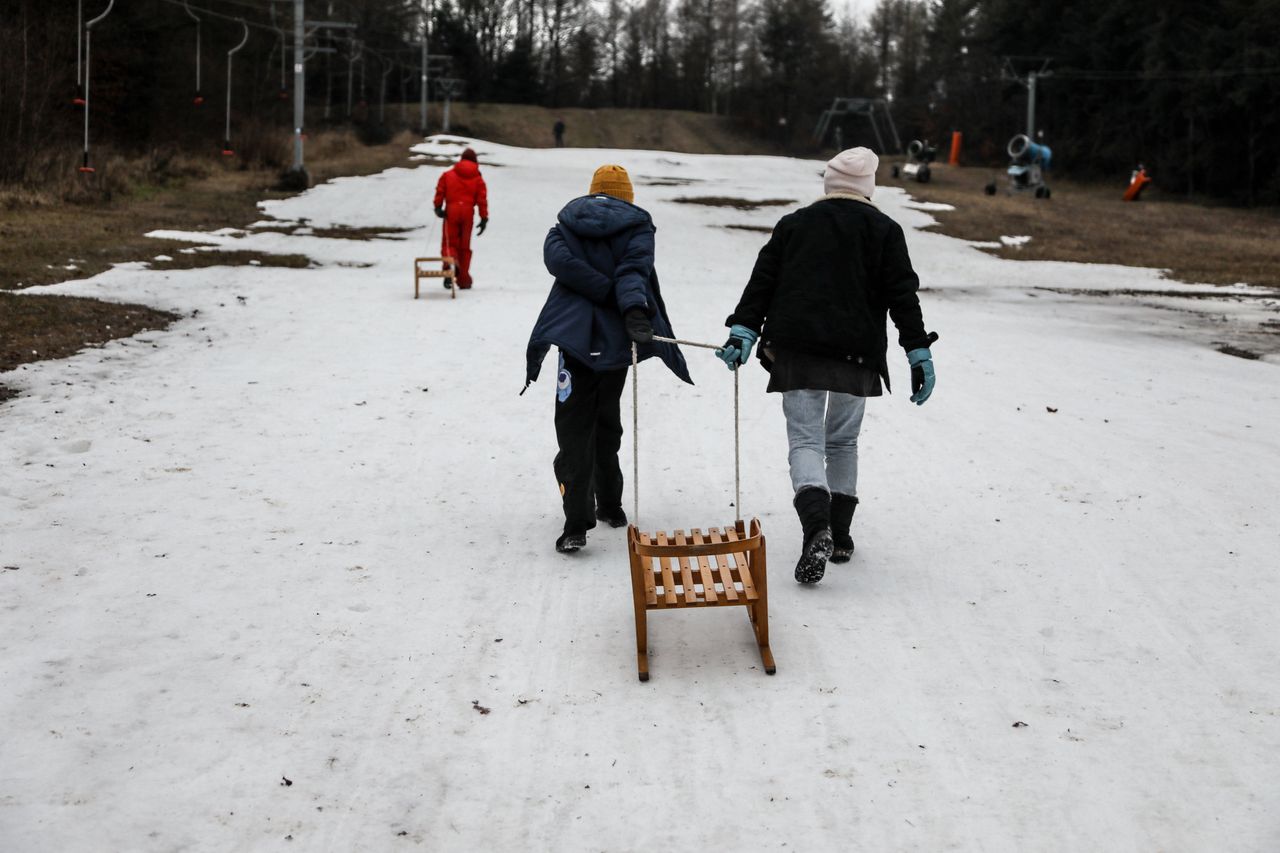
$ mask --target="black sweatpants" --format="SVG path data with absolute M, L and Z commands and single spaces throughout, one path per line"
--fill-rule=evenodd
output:
M 623 431 L 620 412 L 620 400 L 626 381 L 626 368 L 598 372 L 564 354 L 564 365 L 558 377 L 555 425 L 559 450 L 554 461 L 554 470 L 561 490 L 566 532 L 582 532 L 596 527 L 595 506 L 616 510 L 622 506 L 623 478 L 618 458 Z

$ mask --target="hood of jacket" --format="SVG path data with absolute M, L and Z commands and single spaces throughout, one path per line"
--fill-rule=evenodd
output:
M 460 177 L 464 179 L 472 179 L 480 175 L 480 171 L 476 162 L 469 160 L 461 160 L 453 167 L 453 171 Z
M 588 195 L 569 202 L 558 215 L 558 223 L 580 237 L 598 239 L 606 238 L 645 224 L 652 226 L 652 220 L 648 212 L 637 206 L 608 195 Z

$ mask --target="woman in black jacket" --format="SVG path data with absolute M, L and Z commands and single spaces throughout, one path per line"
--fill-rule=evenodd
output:
M 760 339 L 759 359 L 771 374 L 768 391 L 782 393 L 788 431 L 790 473 L 805 540 L 795 572 L 796 581 L 813 584 L 822 579 L 827 561 L 846 562 L 855 548 L 849 529 L 857 503 L 857 441 L 867 397 L 880 396 L 888 385 L 886 315 L 892 318 L 912 369 L 913 401 L 922 405 L 932 393 L 934 377 L 929 347 L 938 335 L 925 332 L 917 291 L 920 283 L 912 268 L 902 228 L 871 203 L 878 157 L 866 148 L 854 148 L 839 154 L 826 165 L 823 199 L 781 218 L 763 249 L 735 311 L 729 316 L 730 338 L 718 354 L 732 370 L 746 363 L 755 342 Z
M 640 361 L 658 355 L 679 378 L 692 384 L 683 357 L 675 345 L 652 341 L 654 335 L 673 337 L 654 267 L 654 226 L 649 213 L 634 204 L 630 178 L 621 166 L 608 165 L 596 170 L 589 194 L 566 204 L 544 243 L 544 261 L 555 282 L 532 333 L 527 352 L 526 386 L 537 379 L 543 359 L 553 344 L 560 349 L 555 422 L 559 451 L 553 461 L 565 515 L 565 527 L 555 546 L 562 553 L 574 553 L 585 545 L 586 531 L 595 527 L 598 518 L 617 528 L 629 523 L 622 506 L 623 478 L 617 456 L 623 433 L 619 403 L 632 357 L 631 344 L 636 341 Z

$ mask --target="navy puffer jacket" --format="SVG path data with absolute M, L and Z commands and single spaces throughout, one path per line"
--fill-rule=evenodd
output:
M 623 368 L 631 364 L 631 343 L 623 324 L 623 313 L 634 306 L 648 312 L 656 336 L 674 337 L 654 268 L 654 224 L 644 209 L 608 195 L 591 195 L 572 200 L 559 212 L 557 225 L 550 229 L 544 245 L 544 262 L 555 281 L 534 328 L 528 345 L 526 386 L 537 379 L 543 361 L 552 344 L 596 371 Z M 638 345 L 640 360 L 658 355 L 681 380 L 692 384 L 683 356 L 676 345 L 656 342 Z

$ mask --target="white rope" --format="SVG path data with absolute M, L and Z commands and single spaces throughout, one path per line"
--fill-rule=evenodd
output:
M 633 340 L 632 345 L 632 375 L 633 397 L 633 523 L 639 527 L 638 473 L 639 469 L 638 462 L 638 345 Z
M 633 340 L 632 348 L 633 424 L 633 523 L 639 527 L 638 467 L 638 346 Z M 735 506 L 736 520 L 742 521 L 740 490 L 740 390 L 738 370 L 734 370 L 734 430 Z M 723 346 L 663 337 L 654 335 L 653 341 L 715 350 L 720 351 Z

